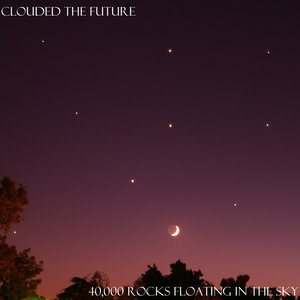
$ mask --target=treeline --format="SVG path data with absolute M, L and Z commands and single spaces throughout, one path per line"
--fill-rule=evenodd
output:
M 290 287 L 284 295 L 282 290 L 274 288 L 257 288 L 247 286 L 250 277 L 246 275 L 240 275 L 235 278 L 224 278 L 218 287 L 204 279 L 201 271 L 188 269 L 182 261 L 178 260 L 170 265 L 170 274 L 164 275 L 160 272 L 155 264 L 149 265 L 147 269 L 131 286 L 118 288 L 109 286 L 109 281 L 106 274 L 98 271 L 92 275 L 84 277 L 73 277 L 69 286 L 64 289 L 56 296 L 56 300 L 86 300 L 90 299 L 123 300 L 149 300 L 153 297 L 157 300 L 167 299 L 184 300 L 226 299 L 228 300 L 240 298 L 245 299 L 259 299 L 266 300 L 295 299 L 295 292 Z M 27 191 L 23 185 L 17 184 L 7 176 L 0 180 L 0 300 L 29 300 L 46 299 L 37 295 L 36 289 L 41 282 L 39 275 L 43 270 L 43 263 L 30 254 L 30 249 L 18 251 L 15 246 L 7 244 L 6 237 L 10 230 L 12 225 L 20 222 L 24 208 L 28 203 Z
M 109 287 L 109 281 L 106 273 L 96 272 L 93 275 L 82 278 L 74 277 L 71 285 L 58 294 L 56 300 L 73 300 L 78 299 L 87 300 L 91 299 L 124 300 L 148 300 L 153 299 L 160 300 L 164 299 L 185 300 L 203 300 L 210 299 L 221 300 L 225 299 L 229 300 L 236 299 L 285 300 L 295 300 L 297 288 L 288 287 L 283 290 L 282 288 L 260 287 L 256 287 L 246 286 L 251 276 L 247 275 L 240 275 L 235 278 L 224 278 L 220 283 L 220 287 L 216 287 L 210 282 L 205 280 L 201 271 L 196 270 L 187 269 L 186 264 L 179 260 L 170 265 L 170 274 L 164 275 L 160 272 L 155 264 L 151 266 L 149 264 L 147 270 L 134 282 L 132 286 L 122 287 Z

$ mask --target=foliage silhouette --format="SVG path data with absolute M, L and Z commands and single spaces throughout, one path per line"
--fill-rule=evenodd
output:
M 190 270 L 186 268 L 186 264 L 178 260 L 176 262 L 170 265 L 171 271 L 171 272 L 167 277 L 168 282 L 171 287 L 179 286 L 185 289 L 188 287 L 202 287 L 205 285 L 205 281 L 200 277 L 204 276 L 200 270 L 196 271 Z
M 230 300 L 231 299 L 237 299 L 237 298 L 236 294 L 237 292 L 236 288 L 240 288 L 244 290 L 245 290 L 248 280 L 249 282 L 250 276 L 246 274 L 247 275 L 240 275 L 235 279 L 231 277 L 230 278 L 222 279 L 220 285 L 222 288 L 226 288 L 227 292 L 227 294 L 231 292 L 232 296 L 223 295 L 222 298 Z M 244 299 L 248 296 L 241 293 L 239 297 L 241 297 Z
M 18 224 L 21 220 L 21 215 L 24 210 L 24 206 L 28 205 L 27 190 L 21 185 L 17 185 L 13 180 L 8 177 L 3 177 L 0 182 L 0 232 L 4 233 L 0 237 L 0 299 L 11 300 L 19 300 L 28 297 L 36 297 L 36 287 L 41 283 L 41 279 L 35 277 L 43 271 L 42 262 L 37 262 L 34 256 L 29 256 L 30 249 L 26 249 L 22 251 L 18 252 L 15 246 L 11 246 L 6 243 L 6 235 L 9 231 L 12 224 Z
M 28 297 L 37 296 L 35 290 L 36 292 L 37 285 L 41 283 L 41 279 L 35 277 L 42 272 L 42 262 L 36 262 L 35 256 L 30 256 L 29 253 L 30 249 L 26 249 L 20 252 L 17 251 L 15 246 L 9 246 L 6 242 L 6 237 L 0 237 L 0 298 L 1 296 L 5 299 L 10 300 L 19 300 Z
M 17 186 L 17 185 L 13 180 L 8 177 L 3 177 L 0 182 L 0 229 L 6 236 L 12 224 L 18 224 L 21 220 L 21 214 L 24 210 L 24 206 L 28 205 L 27 190 L 21 185 Z
M 176 262 L 170 265 L 171 272 L 167 275 L 162 275 L 162 273 L 158 270 L 156 265 L 150 266 L 148 264 L 148 270 L 140 276 L 140 277 L 135 283 L 135 288 L 137 292 L 141 287 L 145 288 L 154 287 L 160 288 L 163 287 L 168 289 L 161 289 L 162 294 L 158 293 L 158 295 L 154 298 L 159 299 L 167 298 L 179 299 L 184 300 L 182 299 L 194 298 L 190 296 L 180 296 L 178 291 L 178 294 L 174 293 L 174 287 L 181 287 L 183 292 L 187 287 L 192 287 L 196 289 L 200 287 L 204 287 L 208 283 L 200 277 L 204 276 L 200 270 L 196 271 L 190 270 L 186 268 L 186 264 L 179 260 L 176 261 Z M 148 299 L 154 296 L 144 295 L 136 295 L 140 299 Z
M 241 298 L 245 300 L 252 299 L 267 300 L 295 300 L 295 296 L 281 297 L 276 296 L 276 292 L 275 288 L 270 288 L 271 294 L 266 296 L 262 293 L 260 296 L 251 294 L 251 288 L 246 287 L 251 276 L 247 275 L 238 275 L 235 280 L 233 277 L 222 279 L 220 286 L 224 288 L 232 288 L 232 294 L 230 297 L 226 291 L 227 296 L 214 293 L 216 289 L 213 284 L 203 279 L 203 273 L 199 270 L 195 271 L 187 268 L 185 263 L 184 264 L 180 259 L 170 265 L 170 274 L 164 275 L 158 269 L 155 264 L 147 266 L 147 270 L 137 279 L 131 287 L 124 287 L 124 295 L 114 297 L 115 300 L 150 300 L 150 298 L 157 300 L 161 300 L 164 298 L 178 300 L 219 300 L 224 299 L 228 300 Z M 93 276 L 88 276 L 83 278 L 77 277 L 72 278 L 72 284 L 61 293 L 57 295 L 56 300 L 85 300 L 96 299 L 89 292 L 92 287 L 108 287 L 109 282 L 107 276 L 103 273 L 96 272 Z M 197 291 L 202 291 L 202 296 L 199 292 L 197 295 L 184 295 L 185 289 L 191 289 Z M 236 295 L 235 288 L 247 290 L 247 295 Z M 180 288 L 183 292 L 181 295 L 173 293 L 175 287 Z M 106 300 L 111 300 L 113 297 L 105 297 Z M 218 291 L 223 291 L 219 287 Z M 151 294 L 147 294 L 146 289 Z M 152 294 L 159 291 L 156 295 Z
M 106 274 L 102 272 L 97 271 L 91 276 L 87 276 L 83 278 L 77 277 L 73 277 L 71 280 L 72 284 L 68 287 L 64 289 L 61 293 L 56 296 L 58 300 L 85 300 L 98 298 L 89 293 L 92 290 L 90 289 L 98 287 L 104 288 L 109 286 L 109 282 L 108 278 Z M 113 299 L 109 296 L 106 296 L 105 299 L 109 300 Z

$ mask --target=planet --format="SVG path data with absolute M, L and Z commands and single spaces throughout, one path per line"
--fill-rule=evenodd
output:
M 180 232 L 180 227 L 177 225 L 170 225 L 168 228 L 168 233 L 173 237 L 178 236 Z

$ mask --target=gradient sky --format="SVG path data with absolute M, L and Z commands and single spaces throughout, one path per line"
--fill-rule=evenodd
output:
M 300 103 L 300 5 L 290 1 L 201 1 L 197 0 L 92 1 L 81 0 L 77 5 L 136 5 L 136 18 L 0 18 L 1 54 L 0 81 L 1 90 L 0 123 L 0 176 L 8 175 L 28 188 L 30 201 L 21 224 L 13 227 L 17 234 L 10 234 L 9 241 L 21 250 L 30 246 L 32 254 L 44 262 L 43 282 L 38 291 L 44 296 L 53 297 L 69 284 L 72 276 L 84 276 L 98 270 L 106 272 L 112 285 L 130 284 L 154 262 L 163 273 L 169 272 L 169 264 L 180 258 L 190 268 L 202 270 L 204 278 L 218 285 L 222 278 L 246 273 L 250 275 L 250 285 L 300 286 L 300 243 L 299 239 L 300 183 Z M 170 238 L 167 229 L 170 224 L 179 224 L 182 233 L 176 238 Z M 64 6 L 63 0 L 50 4 Z

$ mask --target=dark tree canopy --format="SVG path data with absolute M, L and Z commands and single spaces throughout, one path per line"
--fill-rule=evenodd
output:
M 89 293 L 91 290 L 91 288 L 102 287 L 100 288 L 108 287 L 109 283 L 108 277 L 105 273 L 96 271 L 92 276 L 87 276 L 83 278 L 77 277 L 73 277 L 71 280 L 72 284 L 68 287 L 64 289 L 61 293 L 56 296 L 58 300 L 85 300 L 98 298 Z M 111 297 L 105 297 L 105 299 L 110 300 L 111 300 Z
M 238 298 L 234 294 L 235 288 L 240 288 L 245 289 L 250 278 L 250 276 L 246 274 L 244 275 L 240 275 L 235 279 L 231 277 L 222 279 L 221 284 L 220 282 L 221 287 L 225 288 L 226 287 L 230 288 L 232 295 L 233 296 L 224 296 L 221 298 L 229 300 Z M 247 295 L 240 294 L 242 295 L 238 296 L 241 297 L 245 299 L 249 298 L 251 299 L 253 298 L 248 292 Z
M 250 276 L 246 274 L 244 275 L 240 275 L 235 279 L 231 277 L 226 279 L 222 279 L 221 283 L 219 284 L 223 287 L 232 287 L 230 288 L 239 287 L 244 288 L 246 287 L 248 280 L 249 282 Z
M 237 286 L 243 288 L 245 288 L 247 284 L 247 283 L 250 279 L 250 276 L 246 274 L 245 275 L 241 275 L 237 276 L 236 283 Z
M 26 249 L 20 252 L 17 251 L 15 246 L 9 246 L 6 242 L 4 237 L 0 237 L 0 300 L 2 298 L 10 300 L 19 300 L 28 297 L 36 296 L 36 292 L 37 285 L 41 283 L 41 279 L 35 277 L 42 272 L 42 262 L 36 262 L 35 256 L 29 256 L 30 249 Z
M 204 285 L 204 280 L 200 278 L 204 275 L 202 273 L 200 270 L 194 271 L 186 268 L 186 264 L 182 262 L 178 259 L 176 262 L 170 265 L 171 271 L 170 275 L 167 276 L 168 281 L 170 286 L 182 286 L 183 288 L 190 287 L 199 287 Z
M 13 180 L 8 177 L 3 177 L 0 182 L 0 299 L 11 300 L 17 300 L 24 299 L 27 297 L 37 297 L 35 290 L 42 280 L 36 277 L 42 272 L 42 262 L 37 262 L 34 256 L 30 256 L 30 249 L 26 249 L 22 251 L 18 252 L 15 246 L 11 246 L 6 243 L 6 234 L 9 232 L 11 225 L 19 223 L 25 206 L 28 205 L 27 190 L 21 185 L 17 185 Z
M 179 260 L 174 263 L 170 265 L 171 272 L 167 275 L 163 275 L 157 268 L 155 264 L 152 266 L 148 266 L 148 270 L 144 273 L 141 276 L 135 283 L 135 288 L 137 289 L 140 287 L 169 287 L 170 295 L 166 296 L 160 296 L 154 297 L 155 299 L 172 298 L 177 298 L 179 299 L 192 298 L 187 296 L 183 297 L 174 295 L 172 291 L 174 291 L 174 287 L 182 287 L 182 289 L 189 287 L 193 287 L 196 289 L 204 286 L 208 283 L 202 279 L 203 274 L 200 270 L 196 271 L 191 270 L 186 268 L 186 264 Z M 144 295 L 146 296 L 139 296 L 138 298 L 142 299 L 146 298 L 149 299 L 153 296 Z
M 21 220 L 21 215 L 24 210 L 24 206 L 28 204 L 27 192 L 25 188 L 21 185 L 17 185 L 13 180 L 8 177 L 3 177 L 0 182 L 0 230 L 5 234 L 7 234 L 12 224 L 18 224 Z
M 153 266 L 147 265 L 148 269 L 146 272 L 142 274 L 139 280 L 141 284 L 145 287 L 154 286 L 161 287 L 159 286 L 164 286 L 166 283 L 166 279 L 159 270 L 158 270 L 156 265 L 154 263 Z

